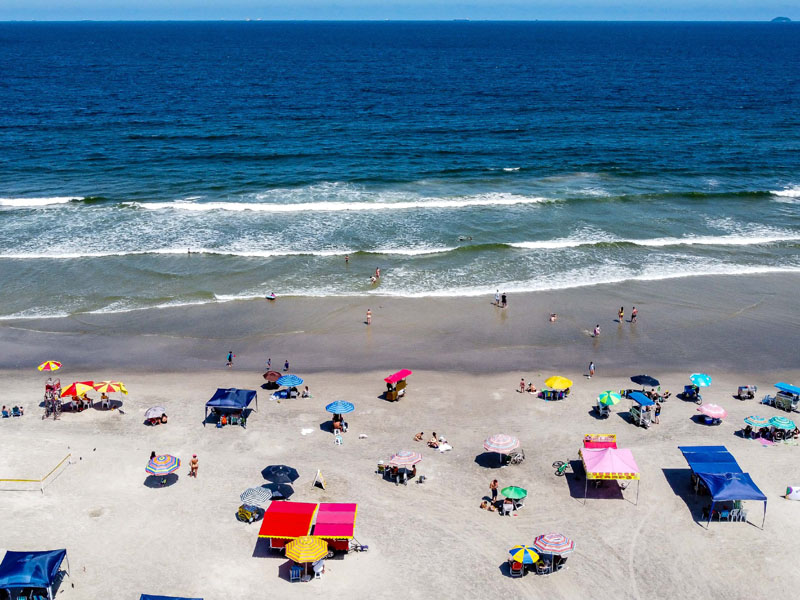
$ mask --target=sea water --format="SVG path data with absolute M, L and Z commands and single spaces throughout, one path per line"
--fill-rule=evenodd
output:
M 800 272 L 800 25 L 761 23 L 587 23 L 395 22 L 309 23 L 230 22 L 224 23 L 4 23 L 0 32 L 0 318 L 116 311 L 279 295 L 355 295 L 448 296 L 507 293 L 692 275 Z M 378 266 L 383 274 L 376 285 L 369 278 Z

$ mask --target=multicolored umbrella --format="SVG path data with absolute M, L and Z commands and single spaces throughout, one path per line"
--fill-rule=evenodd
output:
M 562 534 L 556 533 L 548 533 L 536 537 L 533 544 L 534 548 L 541 553 L 556 555 L 561 556 L 569 553 L 573 551 L 575 546 L 574 542 Z
M 276 383 L 281 386 L 290 387 L 296 387 L 303 384 L 304 380 L 296 375 L 288 374 L 290 375 L 284 375 L 277 379 Z
M 514 486 L 510 486 L 503 488 L 500 492 L 504 497 L 516 500 L 519 500 L 527 497 L 527 490 L 520 487 Z
M 261 506 L 272 498 L 272 492 L 270 489 L 263 487 L 255 487 L 253 488 L 249 488 L 243 492 L 240 496 L 241 501 L 246 505 Z
M 494 452 L 502 454 L 508 454 L 520 446 L 519 440 L 515 437 L 503 434 L 494 434 L 486 439 L 484 442 L 484 449 L 490 452 Z
M 745 423 L 752 426 L 752 427 L 756 427 L 760 428 L 769 426 L 769 421 L 767 418 L 759 416 L 749 416 L 744 419 Z
M 610 406 L 618 404 L 621 400 L 621 395 L 610 391 L 605 391 L 598 396 L 599 403 L 606 406 Z
M 158 406 L 154 407 L 150 407 L 145 413 L 145 419 L 149 420 L 152 419 L 157 419 L 162 417 L 165 413 L 165 408 Z
M 93 388 L 97 391 L 103 393 L 115 393 L 120 392 L 127 395 L 128 391 L 127 390 L 122 382 L 118 382 L 104 381 L 105 382 L 94 383 Z
M 550 388 L 556 390 L 563 390 L 569 388 L 573 385 L 573 381 L 565 377 L 561 376 L 553 376 L 545 380 L 545 385 Z
M 354 405 L 349 402 L 338 400 L 329 404 L 325 407 L 326 411 L 333 414 L 346 414 L 352 412 L 354 409 Z
M 181 463 L 180 459 L 171 455 L 161 455 L 153 458 L 149 461 L 145 471 L 151 475 L 158 476 L 165 476 L 171 474 L 179 468 Z
M 55 361 L 45 361 L 37 367 L 39 371 L 57 371 L 62 367 L 62 363 Z
M 794 421 L 785 417 L 781 416 L 777 416 L 769 419 L 769 425 L 779 429 L 790 431 L 795 429 L 796 425 Z
M 523 564 L 534 564 L 539 561 L 539 556 L 533 547 L 525 545 L 518 545 L 509 550 L 510 557 L 514 561 Z
M 716 404 L 711 403 L 709 404 L 705 404 L 698 407 L 697 410 L 703 414 L 713 419 L 722 419 L 726 417 L 728 413 L 724 408 Z
M 303 536 L 297 538 L 285 545 L 285 556 L 298 563 L 303 563 L 314 562 L 327 556 L 328 552 L 328 545 L 326 541 L 322 539 L 310 536 Z
M 690 379 L 695 386 L 702 387 L 706 387 L 710 386 L 712 382 L 712 378 L 708 375 L 703 373 L 695 373 L 690 375 Z
M 422 459 L 421 454 L 413 451 L 401 450 L 403 451 L 398 452 L 391 457 L 389 461 L 389 465 L 400 467 L 407 467 L 419 463 Z
M 94 390 L 94 381 L 86 381 L 84 382 L 74 382 L 67 387 L 61 389 L 60 393 L 62 397 L 68 396 L 75 397 L 83 396 L 90 391 Z

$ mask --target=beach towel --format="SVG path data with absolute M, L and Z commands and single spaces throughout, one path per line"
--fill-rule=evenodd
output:
M 438 449 L 440 453 L 452 450 L 452 446 L 449 443 L 445 442 L 440 444 Z

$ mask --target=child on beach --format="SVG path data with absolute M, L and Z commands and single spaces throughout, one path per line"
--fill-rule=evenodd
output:
M 594 361 L 590 361 L 589 366 L 589 373 L 588 378 L 590 378 L 594 375 L 595 371 L 595 366 L 593 362 Z
M 235 354 L 234 356 L 231 350 L 227 355 L 227 362 L 226 367 L 231 368 L 233 364 L 233 359 L 235 358 Z
M 638 311 L 635 306 L 633 308 L 632 306 L 631 319 L 630 323 L 636 323 L 637 321 Z
M 288 358 L 285 362 L 284 367 L 284 372 L 288 372 L 289 370 L 289 363 Z
M 600 333 L 600 328 L 599 324 L 596 324 L 596 325 L 593 332 L 593 336 L 595 337 L 599 337 Z
M 520 382 L 519 388 L 519 392 L 522 393 L 526 392 L 525 391 L 525 381 L 523 377 Z
M 366 315 L 366 324 L 369 325 L 371 324 L 372 318 L 372 314 L 371 309 L 368 309 Z

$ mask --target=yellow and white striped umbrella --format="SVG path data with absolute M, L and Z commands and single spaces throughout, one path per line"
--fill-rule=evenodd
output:
M 328 555 L 328 546 L 327 542 L 321 539 L 309 536 L 302 536 L 287 544 L 285 548 L 285 556 L 298 563 L 314 562 Z

